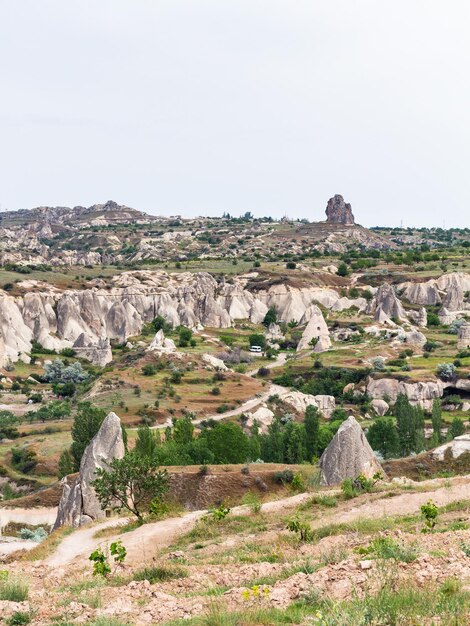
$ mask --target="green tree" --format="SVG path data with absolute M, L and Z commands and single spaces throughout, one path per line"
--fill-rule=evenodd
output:
M 298 464 L 303 462 L 306 458 L 306 444 L 305 429 L 303 425 L 293 421 L 289 421 L 285 427 L 284 438 L 284 462 L 291 464 Z
M 277 319 L 277 316 L 276 311 L 274 307 L 270 307 L 272 308 L 269 308 L 264 318 L 263 323 L 264 326 L 269 327 L 272 323 L 276 323 Z
M 442 440 L 441 432 L 442 422 L 442 416 L 441 405 L 440 400 L 436 398 L 433 402 L 432 409 L 432 425 L 433 429 L 434 437 L 436 444 L 440 443 Z
M 135 447 L 135 451 L 139 456 L 150 459 L 155 459 L 158 447 L 160 444 L 160 434 L 158 430 L 152 430 L 148 425 L 138 427 Z
M 113 458 L 108 469 L 98 468 L 96 472 L 97 477 L 92 483 L 99 501 L 103 509 L 111 508 L 118 511 L 126 510 L 136 516 L 139 521 L 143 520 L 144 513 L 150 502 L 162 501 L 168 490 L 168 476 L 165 470 L 161 471 L 156 468 L 151 460 L 129 451 L 122 459 Z
M 174 419 L 173 439 L 177 444 L 181 445 L 185 445 L 191 442 L 193 438 L 194 427 L 189 416 L 185 416 L 179 419 L 175 420 Z
M 73 473 L 74 469 L 73 459 L 71 453 L 69 449 L 63 451 L 59 459 L 58 466 L 58 476 L 60 479 L 64 477 Z
M 250 451 L 250 445 L 249 440 L 239 425 L 229 422 L 225 423 L 219 422 L 213 427 L 202 432 L 200 437 L 204 437 L 207 443 L 207 446 L 214 456 L 214 462 L 220 464 L 230 464 L 243 463 L 248 459 Z
M 401 451 L 402 456 L 407 456 L 412 452 L 420 452 L 424 447 L 424 435 L 423 431 L 424 425 L 424 414 L 421 407 L 411 405 L 408 399 L 404 394 L 399 394 L 394 409 L 395 416 L 397 421 L 397 428 Z
M 255 345 L 260 346 L 263 350 L 266 346 L 266 340 L 263 334 L 259 333 L 249 334 L 249 341 L 250 347 Z
M 71 453 L 73 460 L 73 465 L 74 471 L 79 471 L 81 459 L 87 446 L 99 430 L 106 415 L 105 410 L 98 407 L 94 406 L 89 402 L 81 402 L 78 406 L 71 431 L 72 438 Z
M 465 432 L 465 427 L 463 421 L 458 417 L 454 417 L 454 418 L 451 425 L 449 429 L 450 438 L 453 439 L 456 437 L 463 435 Z
M 342 277 L 346 277 L 349 273 L 349 271 L 347 265 L 343 262 L 339 264 L 337 272 L 337 275 Z
M 304 425 L 306 438 L 306 448 L 307 460 L 311 461 L 314 455 L 318 455 L 318 441 L 319 435 L 320 417 L 318 407 L 310 405 L 306 408 Z
M 385 458 L 393 457 L 399 454 L 400 448 L 400 441 L 396 425 L 392 417 L 380 417 L 368 428 L 367 438 L 373 450 L 380 453 Z
M 17 429 L 19 422 L 18 418 L 11 412 L 3 409 L 0 413 L 0 439 L 13 439 L 18 437 L 19 433 Z

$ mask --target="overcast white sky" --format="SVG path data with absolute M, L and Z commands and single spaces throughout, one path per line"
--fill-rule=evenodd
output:
M 469 226 L 470 202 L 470 2 L 463 0 L 0 0 L 0 204 L 3 209 L 29 208 L 41 205 L 88 205 L 111 199 L 154 214 L 217 214 L 250 210 L 256 215 L 288 216 L 322 220 L 328 197 L 340 192 L 352 205 L 357 221 L 365 225 L 400 225 Z

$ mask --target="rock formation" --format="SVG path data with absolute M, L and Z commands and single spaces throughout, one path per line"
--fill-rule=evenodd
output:
M 361 427 L 354 417 L 350 416 L 341 426 L 320 458 L 321 484 L 326 485 L 333 485 L 340 484 L 345 478 L 355 478 L 362 474 L 368 478 L 372 478 L 375 473 L 383 471 L 372 450 Z
M 160 329 L 155 335 L 152 341 L 147 349 L 149 351 L 153 351 L 161 353 L 171 353 L 176 351 L 176 346 L 173 340 L 165 337 L 163 329 Z
M 304 414 L 308 406 L 311 405 L 318 407 L 320 413 L 324 418 L 329 419 L 336 407 L 335 401 L 335 397 L 330 395 L 315 395 L 305 394 L 299 391 L 289 390 L 288 392 L 281 395 L 282 401 L 292 406 L 297 411 Z
M 455 459 L 462 455 L 470 452 L 470 434 L 466 434 L 456 437 L 450 442 L 442 445 L 435 449 L 431 453 L 433 457 L 439 460 L 444 460 L 447 454 L 450 454 L 451 458 Z
M 322 352 L 329 349 L 331 345 L 328 328 L 322 314 L 321 310 L 315 305 L 310 306 L 310 319 L 297 346 L 297 352 L 306 349 L 311 349 L 313 344 L 313 352 Z
M 345 203 L 342 195 L 337 194 L 328 200 L 326 211 L 327 219 L 327 223 L 332 223 L 348 225 L 354 225 L 355 223 L 350 203 Z
M 78 357 L 86 359 L 93 363 L 94 365 L 103 366 L 110 362 L 112 359 L 112 354 L 110 342 L 108 338 L 99 339 L 97 343 L 94 343 L 86 337 L 85 333 L 81 333 L 73 345 L 73 349 Z
M 120 419 L 115 413 L 110 412 L 104 420 L 98 432 L 86 448 L 81 461 L 79 475 L 69 483 L 69 478 L 64 479 L 64 487 L 54 528 L 66 525 L 76 527 L 91 521 L 105 517 L 105 513 L 101 508 L 94 489 L 91 484 L 96 477 L 96 472 L 98 468 L 104 469 L 108 467 L 111 460 L 115 458 L 122 458 L 125 452 Z
M 396 401 L 398 395 L 402 394 L 406 396 L 412 404 L 419 405 L 426 410 L 431 410 L 434 399 L 443 397 L 444 385 L 440 380 L 425 382 L 408 383 L 391 378 L 381 378 L 379 379 L 369 378 L 366 388 L 366 392 L 369 397 L 373 399 L 388 399 L 393 405 Z
M 407 317 L 406 313 L 392 285 L 385 283 L 380 286 L 367 308 L 367 314 L 373 314 L 375 320 L 381 323 L 385 323 L 395 319 L 402 321 L 406 321 Z
M 463 350 L 469 348 L 470 348 L 470 323 L 466 322 L 459 327 L 458 334 L 458 339 L 457 346 L 459 350 Z

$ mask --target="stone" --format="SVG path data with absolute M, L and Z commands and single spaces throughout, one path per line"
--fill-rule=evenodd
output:
M 266 333 L 266 339 L 269 341 L 275 341 L 284 339 L 284 334 L 283 334 L 279 325 L 275 323 L 271 323 L 268 328 L 267 332 Z
M 386 414 L 389 409 L 389 405 L 385 400 L 381 399 L 375 399 L 371 401 L 371 405 L 374 411 L 378 416 L 382 416 L 386 415 Z
M 406 344 L 420 348 L 421 348 L 426 344 L 427 340 L 425 335 L 416 329 L 406 333 L 404 339 Z
M 384 473 L 372 450 L 361 427 L 354 417 L 350 416 L 345 420 L 320 458 L 321 485 L 333 485 L 340 484 L 345 478 L 355 478 L 362 474 L 371 479 L 376 472 Z
M 80 476 L 72 477 L 67 476 L 62 479 L 61 483 L 63 487 L 62 496 L 60 500 L 56 520 L 53 526 L 53 530 L 62 526 L 79 527 L 80 521 L 82 506 L 82 501 L 80 480 Z
M 458 337 L 457 346 L 459 350 L 470 348 L 470 322 L 466 322 L 460 326 L 458 332 Z
M 323 417 L 329 419 L 336 407 L 334 396 L 328 395 L 315 395 L 305 394 L 299 391 L 291 390 L 281 396 L 282 401 L 292 406 L 297 411 L 304 414 L 308 406 L 311 405 L 316 406 Z
M 202 360 L 212 368 L 222 371 L 227 371 L 228 367 L 225 365 L 224 361 L 212 355 L 208 354 L 204 354 L 203 353 Z
M 354 225 L 355 223 L 354 217 L 350 203 L 345 203 L 344 199 L 342 195 L 337 194 L 328 200 L 326 211 L 327 222 L 332 223 L 350 225 Z
M 441 380 L 423 382 L 408 383 L 391 378 L 376 378 L 369 377 L 366 388 L 366 392 L 370 399 L 384 399 L 392 404 L 396 402 L 398 395 L 402 394 L 406 396 L 412 405 L 419 405 L 426 410 L 431 411 L 434 399 L 443 397 L 444 385 Z
M 445 309 L 450 312 L 461 311 L 464 309 L 464 293 L 462 288 L 459 282 L 455 281 L 450 284 L 448 288 L 447 292 L 442 304 Z
M 103 469 L 108 469 L 110 461 L 116 458 L 121 458 L 125 455 L 125 450 L 120 419 L 114 412 L 110 412 L 104 420 L 98 432 L 86 448 L 80 463 L 80 481 L 82 497 L 82 514 L 88 516 L 94 520 L 105 517 L 105 512 L 102 510 L 94 489 L 91 484 L 96 477 L 96 471 L 98 468 Z
M 262 406 L 252 413 L 248 413 L 248 418 L 245 425 L 250 430 L 256 420 L 259 427 L 261 433 L 265 433 L 268 431 L 268 427 L 272 422 L 274 417 L 274 413 L 267 406 Z

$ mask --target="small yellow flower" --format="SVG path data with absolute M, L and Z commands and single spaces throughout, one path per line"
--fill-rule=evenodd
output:
M 242 592 L 242 596 L 245 601 L 248 601 L 250 598 L 250 591 L 247 589 L 246 589 Z
M 267 587 L 266 586 L 263 590 L 264 595 L 267 596 L 270 594 L 270 589 Z

